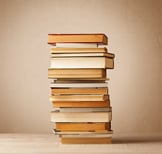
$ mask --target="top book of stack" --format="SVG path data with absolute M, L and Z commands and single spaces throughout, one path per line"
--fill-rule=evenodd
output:
M 67 34 L 48 34 L 48 44 L 56 45 L 60 43 L 87 43 L 93 44 L 93 43 L 101 45 L 107 45 L 108 43 L 108 39 L 106 35 L 101 33 L 102 34 L 69 34 L 71 35 Z

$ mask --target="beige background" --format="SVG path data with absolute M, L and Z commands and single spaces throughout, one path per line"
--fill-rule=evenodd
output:
M 141 133 L 144 132 L 158 132 L 162 131 L 162 63 L 162 22 L 160 22 L 162 19 L 162 1 L 158 0 L 0 0 L 0 92 L 0 132 L 18 132 L 47 133 L 51 131 L 50 116 L 51 105 L 48 99 L 50 92 L 47 77 L 47 69 L 49 65 L 49 45 L 47 45 L 47 33 L 104 33 L 108 35 L 109 39 L 109 51 L 115 53 L 116 57 L 115 62 L 115 69 L 108 72 L 111 79 L 109 85 L 113 115 L 112 126 L 116 133 L 133 132 Z

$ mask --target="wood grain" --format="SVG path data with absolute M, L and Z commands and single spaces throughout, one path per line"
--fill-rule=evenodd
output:
M 64 144 L 108 144 L 112 143 L 112 138 L 111 137 L 107 137 L 95 138 L 96 139 L 92 138 L 69 138 L 71 137 L 67 138 L 62 138 L 61 136 L 61 143 Z

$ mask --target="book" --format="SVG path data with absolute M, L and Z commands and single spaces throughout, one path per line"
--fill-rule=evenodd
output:
M 106 35 L 104 34 L 99 33 L 97 34 L 48 34 L 48 44 L 54 44 L 54 45 L 58 43 L 94 43 L 107 45 L 108 40 Z
M 60 135 L 58 136 L 65 137 L 63 136 L 68 137 L 75 137 L 73 138 L 78 137 L 111 137 L 113 132 L 114 131 L 110 131 L 106 130 L 94 132 L 95 131 L 87 131 L 89 132 L 83 131 L 77 131 L 71 132 L 73 131 L 66 131 L 68 132 L 64 131 L 58 131 L 54 129 L 53 132 L 55 135 Z
M 114 60 L 115 56 L 113 53 L 109 53 L 106 47 L 104 46 L 108 44 L 108 39 L 106 35 L 101 33 L 96 34 L 48 34 L 48 44 L 53 45 L 50 49 L 50 66 L 48 70 L 48 77 L 50 80 L 49 85 L 50 83 L 51 93 L 50 99 L 52 106 L 51 115 L 50 115 L 52 123 L 55 123 L 53 130 L 54 134 L 59 136 L 62 143 L 65 144 L 103 144 L 112 143 L 112 135 L 113 131 L 111 129 L 112 112 L 112 108 L 110 105 L 110 100 L 109 96 L 108 83 L 106 80 L 109 80 L 106 69 L 114 69 Z M 102 47 L 99 45 L 103 45 Z
M 103 57 L 114 58 L 114 54 L 110 53 L 53 53 L 55 54 L 51 54 L 51 58 L 56 58 L 67 57 L 65 58 L 72 57 Z
M 102 131 L 104 132 L 100 131 L 102 132 L 56 132 L 54 133 L 61 136 L 62 137 L 66 137 L 64 138 L 68 137 L 67 138 L 69 137 L 76 138 L 80 137 L 78 138 L 92 137 L 90 138 L 103 137 L 112 137 L 112 131 Z
M 99 54 L 97 53 L 105 53 L 107 52 L 107 48 L 96 48 L 98 47 L 91 48 L 89 46 L 91 46 L 89 44 L 81 44 L 82 46 L 82 48 L 73 48 L 75 47 L 71 48 L 67 48 L 67 47 L 62 48 L 64 47 L 57 48 L 59 47 L 52 48 L 51 47 L 50 52 L 53 56 L 53 54 L 59 54 L 57 53 L 64 54 L 73 53 L 73 54 L 77 53 L 81 53 L 84 54 L 84 53 L 88 54 L 93 53 L 93 54 L 95 53 Z M 84 48 L 87 46 L 85 45 L 89 45 L 88 47 L 89 47 L 90 48 Z M 94 44 L 91 43 L 91 45 L 94 45 Z M 72 46 L 72 44 L 68 44 L 70 45 Z M 76 42 L 75 45 L 76 47 Z M 63 44 L 66 45 L 67 45 L 67 44 Z
M 52 101 L 52 106 L 55 107 L 65 107 L 63 108 L 69 107 L 78 108 L 83 107 L 81 108 L 85 107 L 83 108 L 89 108 L 93 107 L 93 108 L 97 107 L 95 108 L 102 107 L 110 107 L 110 100 L 107 100 L 103 101 Z
M 95 137 L 97 138 L 86 137 L 82 138 L 84 137 L 80 138 L 80 137 L 75 138 L 77 137 L 73 138 L 75 137 L 64 137 L 66 136 L 59 138 L 61 139 L 61 143 L 64 144 L 107 144 L 112 143 L 112 137 Z
M 108 93 L 108 88 L 106 87 L 102 87 L 100 88 L 52 88 L 51 91 L 51 95 L 55 95 L 68 94 L 98 94 L 107 95 Z
M 101 101 L 108 100 L 109 98 L 109 96 L 107 95 L 90 95 L 86 94 L 88 95 L 56 95 L 50 96 L 50 100 L 51 102 L 54 101 Z
M 104 82 L 109 80 L 109 78 L 77 78 L 79 79 L 73 78 L 60 78 L 56 79 L 51 79 L 51 82 L 54 83 L 106 83 Z
M 62 86 L 62 88 L 66 87 L 71 88 L 86 88 L 84 87 L 88 88 L 107 87 L 108 85 L 107 81 L 106 83 L 50 83 L 50 87 L 53 88 L 61 88 Z
M 111 122 L 107 122 L 109 123 L 56 123 L 56 130 L 61 131 L 69 132 L 74 131 L 83 131 L 81 132 L 88 131 L 96 132 L 99 131 L 110 130 L 111 128 Z
M 57 48 L 98 48 L 98 44 L 96 43 L 56 43 L 55 46 Z
M 113 109 L 111 107 L 107 108 L 76 108 L 70 107 L 72 108 L 56 108 L 52 111 L 57 111 L 66 113 L 67 112 L 76 112 L 74 113 L 81 112 L 107 112 L 105 111 L 109 112 Z
M 110 122 L 112 118 L 112 116 L 111 112 L 87 112 L 89 113 L 81 112 L 76 113 L 72 112 L 67 113 L 55 112 L 51 112 L 51 122 Z
M 74 69 L 78 68 L 76 69 L 83 68 L 102 68 L 113 69 L 114 67 L 114 62 L 113 58 L 105 57 L 63 57 L 59 58 L 61 57 L 57 58 L 59 57 L 55 58 L 51 58 L 50 63 L 50 68 L 60 69 L 62 68 L 67 69 L 65 68 L 71 69 L 76 68 Z
M 62 137 L 111 137 L 113 132 L 114 131 L 102 130 L 104 131 L 92 132 L 84 132 L 80 131 L 82 132 L 78 131 L 71 132 L 67 131 L 69 132 L 63 131 L 58 131 L 54 129 L 53 132 L 54 134 L 59 135 Z
M 68 79 L 69 78 L 82 79 L 87 78 L 85 79 L 94 78 L 106 78 L 106 70 L 104 69 L 53 69 L 49 68 L 48 71 L 48 78 L 64 78 Z

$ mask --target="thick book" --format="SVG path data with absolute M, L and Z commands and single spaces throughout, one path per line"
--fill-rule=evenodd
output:
M 48 34 L 48 44 L 54 44 L 54 45 L 58 43 L 94 43 L 107 45 L 108 39 L 106 35 L 101 33 L 97 33 L 99 34 Z
M 108 88 L 100 87 L 102 88 L 52 88 L 51 91 L 51 95 L 59 95 L 63 94 L 61 95 L 65 94 L 63 95 L 70 94 L 100 94 L 104 95 L 108 94 Z
M 111 122 L 107 122 L 109 123 L 56 123 L 56 130 L 61 131 L 69 132 L 76 131 L 80 131 L 84 132 L 87 131 L 96 132 L 100 131 L 111 130 Z
M 92 137 L 94 138 L 90 137 L 83 137 L 85 138 L 81 137 L 68 137 L 62 136 L 61 139 L 61 143 L 64 144 L 108 144 L 112 143 L 112 137 L 94 137 L 96 138 Z
M 83 68 L 102 68 L 113 69 L 114 67 L 114 59 L 112 58 L 107 57 L 103 56 L 104 57 L 59 57 L 51 58 L 50 63 L 50 68 L 60 69 L 64 68 L 64 69 L 68 68 L 69 69 L 78 68 L 76 69 Z
M 52 78 L 50 79 L 55 78 L 53 79 L 58 78 L 62 78 L 66 79 L 70 78 L 81 79 L 85 78 L 86 79 L 93 78 L 97 79 L 95 78 L 106 78 L 106 70 L 104 69 L 53 69 L 49 68 L 48 71 L 48 78 Z
M 99 87 L 97 88 L 102 87 L 107 87 L 108 85 L 108 83 L 106 82 L 104 83 L 50 83 L 50 87 L 53 88 L 62 88 L 66 87 L 71 88 L 86 88 L 84 87 L 90 88 L 94 88 L 95 86 L 95 88 Z
M 73 54 L 78 53 L 82 54 L 80 53 L 84 54 L 84 53 L 88 54 L 93 53 L 93 54 L 95 53 L 99 54 L 98 53 L 102 54 L 107 52 L 107 48 L 95 48 L 97 47 L 93 48 L 85 48 L 87 47 L 86 44 L 82 44 L 82 48 L 73 48 L 75 47 L 71 48 L 66 48 L 68 47 L 64 48 L 63 47 L 59 48 L 55 47 L 57 48 L 51 48 L 50 51 L 52 55 L 55 54 L 71 54 L 69 53 Z
M 101 101 L 108 100 L 109 98 L 109 96 L 107 95 L 90 95 L 86 94 L 88 95 L 58 95 L 50 96 L 50 100 L 51 102 L 56 101 Z
M 110 112 L 87 112 L 89 113 L 81 112 L 76 113 L 72 112 L 67 113 L 55 112 L 51 112 L 51 122 L 110 122 L 112 119 L 112 113 Z
M 55 107 L 60 107 L 64 108 L 69 107 L 78 108 L 82 107 L 83 108 L 90 108 L 94 107 L 92 108 L 105 107 L 110 107 L 110 100 L 107 100 L 103 101 L 52 101 L 52 106 Z

